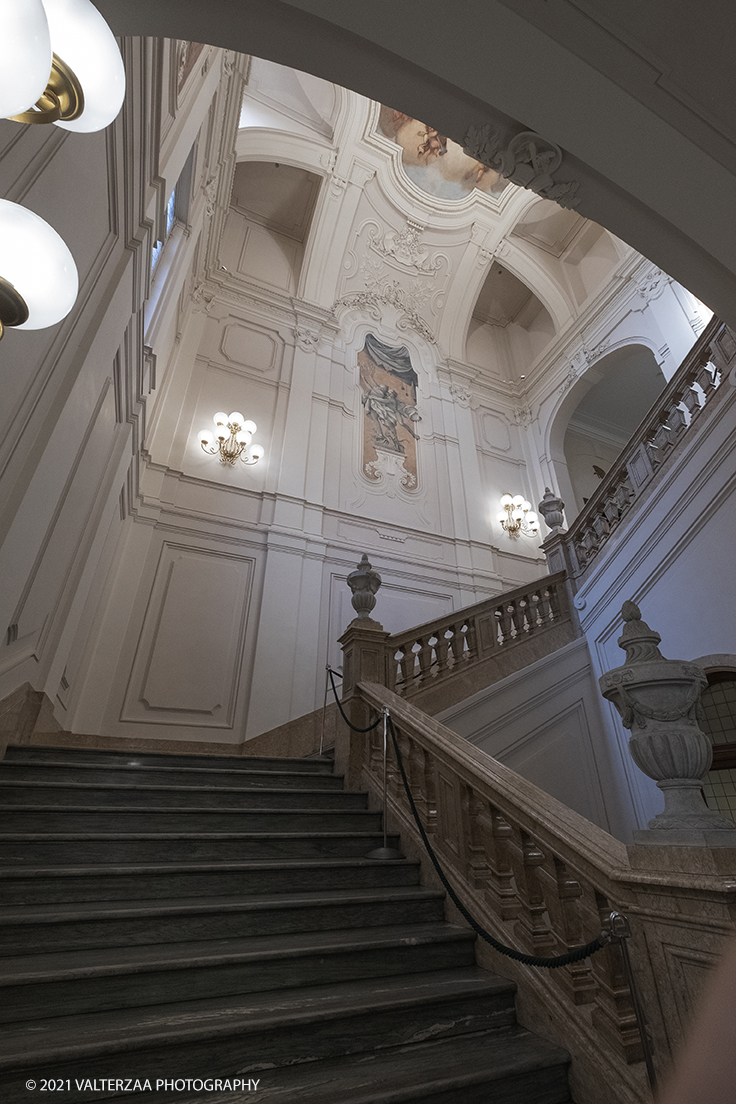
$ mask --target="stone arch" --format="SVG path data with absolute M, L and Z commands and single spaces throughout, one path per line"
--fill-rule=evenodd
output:
M 590 365 L 564 394 L 549 424 L 547 451 L 562 497 L 566 504 L 565 516 L 569 526 L 595 488 L 667 382 L 658 364 L 651 342 L 642 338 L 620 344 Z M 575 448 L 570 436 L 577 438 L 580 443 Z M 591 470 L 583 471 L 586 464 Z M 625 400 L 618 404 L 618 397 Z

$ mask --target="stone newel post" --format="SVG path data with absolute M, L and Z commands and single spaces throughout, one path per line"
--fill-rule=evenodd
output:
M 365 552 L 356 569 L 349 574 L 346 581 L 352 592 L 352 604 L 357 614 L 339 640 L 343 651 L 343 668 L 342 703 L 352 723 L 360 727 L 365 726 L 370 721 L 370 709 L 353 695 L 358 682 L 365 681 L 388 685 L 388 662 L 386 642 L 390 634 L 384 630 L 382 625 L 369 616 L 376 603 L 375 595 L 381 584 L 381 578 L 371 565 Z M 349 738 L 352 750 L 348 752 L 347 747 L 338 748 L 336 759 L 337 768 L 345 772 L 348 785 L 358 781 L 353 763 L 364 761 L 363 745 L 368 738 L 352 732 Z
M 599 682 L 602 695 L 613 703 L 621 715 L 624 726 L 631 731 L 629 746 L 634 762 L 645 774 L 654 779 L 664 795 L 665 809 L 649 822 L 649 830 L 675 830 L 676 835 L 668 838 L 680 844 L 712 844 L 716 841 L 709 834 L 736 828 L 728 818 L 706 806 L 701 793 L 701 779 L 712 763 L 712 745 L 698 725 L 699 698 L 707 681 L 701 668 L 690 662 L 664 659 L 657 647 L 662 637 L 641 620 L 641 613 L 633 601 L 626 601 L 621 609 L 625 627 L 617 644 L 626 651 L 626 663 L 601 675 Z M 651 842 L 667 842 L 668 836 L 649 837 Z M 733 846 L 731 833 L 719 842 Z M 651 833 L 635 833 L 638 842 Z

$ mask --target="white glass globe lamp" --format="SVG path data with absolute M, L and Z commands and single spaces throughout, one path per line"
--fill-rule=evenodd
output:
M 250 451 L 250 454 L 254 462 L 256 462 L 262 458 L 264 454 L 264 448 L 260 445 L 254 445 Z
M 6 200 L 0 200 L 0 337 L 4 326 L 26 329 L 40 329 L 53 325 L 65 317 L 72 308 L 78 294 L 78 273 L 71 252 L 56 231 L 38 215 L 19 205 Z
M 19 114 L 37 102 L 46 88 L 52 64 L 52 52 L 48 21 L 42 0 L 0 0 L 0 23 L 2 30 L 0 37 L 0 117 L 5 118 Z
M 38 91 L 35 85 L 16 110 L 6 112 L 7 116 L 24 123 L 55 123 L 64 129 L 85 132 L 98 131 L 108 126 L 120 112 L 125 92 L 125 74 L 119 49 L 110 28 L 90 0 L 43 0 L 52 57 L 42 51 L 40 46 L 32 48 L 30 37 L 26 39 L 25 52 L 33 50 L 38 68 L 46 66 L 45 80 Z M 35 6 L 39 0 L 0 0 L 0 12 L 8 5 L 20 8 Z M 0 67 L 4 66 L 5 42 L 0 49 Z
M 244 428 L 243 424 L 245 419 L 243 414 L 237 411 L 231 412 L 228 417 L 228 422 L 233 425 L 236 424 L 242 428 Z

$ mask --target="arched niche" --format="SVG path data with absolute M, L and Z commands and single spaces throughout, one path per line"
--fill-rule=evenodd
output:
M 566 504 L 565 513 L 568 526 L 595 491 L 610 467 L 665 386 L 666 381 L 651 348 L 641 343 L 631 343 L 617 348 L 592 365 L 570 390 L 558 409 L 550 431 L 550 453 L 561 494 Z

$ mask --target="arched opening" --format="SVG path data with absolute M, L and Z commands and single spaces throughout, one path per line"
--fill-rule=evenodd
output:
M 504 380 L 523 380 L 528 369 L 544 351 L 556 333 L 553 319 L 536 294 L 522 281 L 504 266 L 494 261 L 482 287 L 472 315 L 468 332 L 466 351 L 468 361 L 481 368 L 496 366 Z
M 564 474 L 558 470 L 561 488 L 567 484 L 566 513 L 568 524 L 580 512 L 665 386 L 666 380 L 650 348 L 635 343 L 615 350 L 588 369 L 583 378 L 570 394 L 571 402 L 559 410 L 556 430 L 561 449 L 556 458 L 556 466 L 564 468 Z

